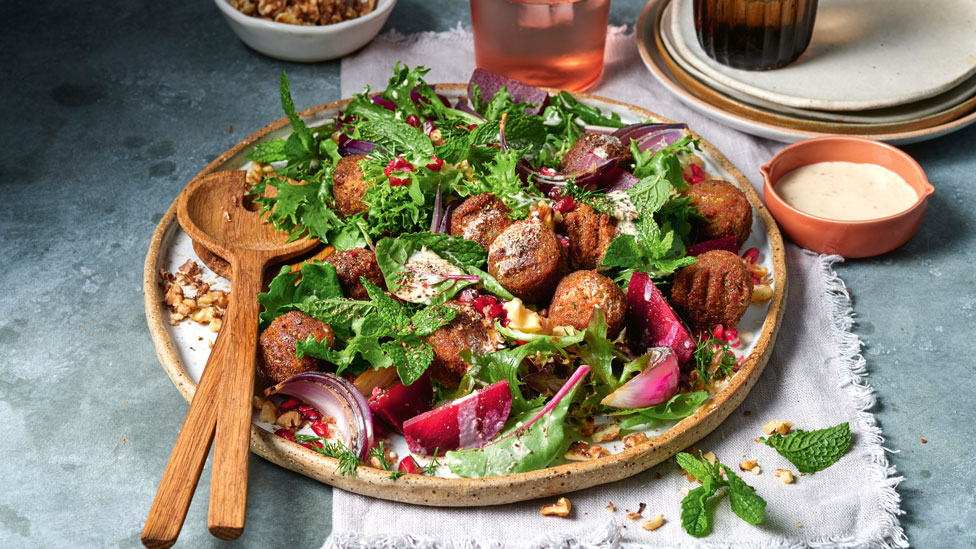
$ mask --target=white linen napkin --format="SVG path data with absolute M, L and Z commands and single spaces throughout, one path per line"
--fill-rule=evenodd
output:
M 765 522 L 757 528 L 732 515 L 726 498 L 718 502 L 711 535 L 698 541 L 680 528 L 681 488 L 691 488 L 672 459 L 636 476 L 618 482 L 569 494 L 574 510 L 569 519 L 542 517 L 538 508 L 549 500 L 479 508 L 432 508 L 383 501 L 334 490 L 332 534 L 324 546 L 331 548 L 581 548 L 609 548 L 643 546 L 764 547 L 907 547 L 907 540 L 896 516 L 902 513 L 895 488 L 902 479 L 887 462 L 881 431 L 869 410 L 875 401 L 871 387 L 866 384 L 860 340 L 850 332 L 854 318 L 846 288 L 830 266 L 842 258 L 814 254 L 788 244 L 789 293 L 783 323 L 767 367 L 741 407 L 715 431 L 696 445 L 733 467 L 744 459 L 757 459 L 764 472 L 757 477 L 745 472 L 744 477 L 768 503 Z M 621 27 L 609 28 L 604 76 L 589 92 L 637 105 L 686 124 L 723 152 L 762 192 L 757 168 L 782 146 L 729 129 L 683 106 L 648 73 L 638 56 L 634 34 Z M 341 95 L 346 98 L 369 84 L 374 90 L 384 88 L 394 61 L 430 67 L 428 82 L 466 82 L 474 67 L 471 32 L 459 26 L 452 31 L 404 36 L 394 32 L 380 36 L 363 50 L 342 60 Z M 789 486 L 773 475 L 776 468 L 796 469 L 770 448 L 754 442 L 767 420 L 789 420 L 807 431 L 849 421 L 854 439 L 849 453 L 825 471 L 801 477 Z M 635 510 L 645 502 L 644 520 L 662 513 L 667 523 L 655 532 L 641 529 L 641 521 L 627 520 L 625 509 Z M 605 509 L 610 501 L 617 511 Z

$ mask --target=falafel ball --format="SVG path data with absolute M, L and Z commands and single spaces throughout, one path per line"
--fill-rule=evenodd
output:
M 565 249 L 553 231 L 539 219 L 531 218 L 513 223 L 491 242 L 488 252 L 488 261 L 489 273 L 494 277 L 509 291 L 525 303 L 532 304 L 541 304 L 549 299 L 559 281 L 567 271 Z
M 467 198 L 450 214 L 450 234 L 474 241 L 487 250 L 494 239 L 503 231 L 514 222 L 508 215 L 511 211 L 504 203 L 492 194 L 486 193 Z
M 372 185 L 363 179 L 364 174 L 359 162 L 367 155 L 352 155 L 341 158 L 335 168 L 333 175 L 333 194 L 336 207 L 343 215 L 350 216 L 362 211 L 367 211 L 368 207 L 361 200 L 367 189 Z
M 306 355 L 299 359 L 296 355 L 296 343 L 312 336 L 319 342 L 325 342 L 332 349 L 335 338 L 333 331 L 329 325 L 313 318 L 300 311 L 291 311 L 275 319 L 259 338 L 258 367 L 269 384 L 277 384 L 297 374 L 320 370 L 324 367 L 325 361 Z
M 730 236 L 735 236 L 738 246 L 742 246 L 750 234 L 752 223 L 752 207 L 742 190 L 727 181 L 719 180 L 708 180 L 691 186 L 684 194 L 692 199 L 692 203 L 698 213 L 705 217 L 705 220 L 693 220 L 702 241 Z
M 630 148 L 618 138 L 612 135 L 598 134 L 584 134 L 562 158 L 562 173 L 567 174 L 574 174 L 583 173 L 593 170 L 597 161 L 591 156 L 587 159 L 590 153 L 601 159 L 615 159 L 617 166 L 622 167 L 633 159 Z
M 471 304 L 453 300 L 445 302 L 444 306 L 455 309 L 457 313 L 453 320 L 425 338 L 434 353 L 434 358 L 428 370 L 432 378 L 448 388 L 457 387 L 470 365 L 459 356 L 460 351 L 469 350 L 476 356 L 492 352 L 504 346 L 504 339 L 493 327 L 492 323 L 477 312 Z
M 573 210 L 562 215 L 563 221 L 558 227 L 561 234 L 565 235 L 569 241 L 568 252 L 569 266 L 574 269 L 596 269 L 601 265 L 605 251 L 617 235 L 617 219 L 609 215 L 598 212 L 585 203 L 579 203 Z
M 381 288 L 386 289 L 385 281 L 376 259 L 375 253 L 371 249 L 356 248 L 344 251 L 337 251 L 324 261 L 335 266 L 341 288 L 345 296 L 355 300 L 368 301 L 369 297 L 359 277 L 364 277 L 372 283 Z
M 671 300 L 677 312 L 696 329 L 711 331 L 717 324 L 732 328 L 741 320 L 751 300 L 753 285 L 751 275 L 742 260 L 736 254 L 723 250 L 712 250 L 698 256 L 696 263 L 685 267 L 676 272 L 671 296 Z
M 579 330 L 586 330 L 596 308 L 602 309 L 606 319 L 608 330 L 607 334 L 612 340 L 623 326 L 627 310 L 626 296 L 622 290 L 609 278 L 592 270 L 578 270 L 563 278 L 558 285 L 550 305 L 548 318 L 551 323 L 558 326 L 571 326 Z

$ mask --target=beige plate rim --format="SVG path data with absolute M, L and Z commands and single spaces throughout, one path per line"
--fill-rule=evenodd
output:
M 649 72 L 670 92 L 686 105 L 702 114 L 741 131 L 780 141 L 793 142 L 808 138 L 839 134 L 831 130 L 818 131 L 793 127 L 787 123 L 766 122 L 775 115 L 767 114 L 760 120 L 715 104 L 707 97 L 703 97 L 687 89 L 657 57 L 663 55 L 657 48 L 654 37 L 654 27 L 658 24 L 662 11 L 670 0 L 649 0 L 642 10 L 636 26 L 636 35 L 639 54 Z M 849 133 L 894 144 L 905 144 L 928 140 L 956 131 L 976 122 L 976 110 L 966 115 L 934 126 L 906 131 L 871 134 Z
M 740 404 L 757 380 L 767 362 L 782 319 L 787 283 L 784 243 L 776 223 L 747 179 L 714 147 L 702 139 L 702 146 L 737 181 L 765 225 L 773 257 L 774 292 L 763 327 L 754 350 L 727 387 L 693 415 L 681 421 L 665 433 L 633 448 L 594 461 L 571 463 L 515 475 L 473 479 L 454 479 L 410 474 L 395 480 L 388 479 L 388 472 L 366 466 L 359 467 L 355 476 L 344 476 L 337 472 L 337 461 L 307 449 L 255 426 L 251 429 L 251 452 L 279 465 L 346 491 L 383 499 L 430 506 L 460 507 L 503 504 L 565 493 L 626 478 L 656 465 L 696 442 L 713 430 Z M 159 360 L 174 384 L 187 401 L 192 399 L 196 386 L 186 373 L 164 328 L 160 304 L 162 298 L 157 267 L 167 233 L 176 222 L 175 200 L 155 229 L 145 261 L 143 288 L 147 321 Z M 269 133 L 287 126 L 288 118 L 282 118 L 251 135 L 213 161 L 197 177 L 216 171 L 231 158 Z M 627 108 L 642 118 L 671 122 L 665 118 L 639 107 L 589 94 L 574 94 L 579 97 Z M 307 109 L 299 114 L 306 117 L 327 109 L 341 108 L 349 99 Z M 437 89 L 464 92 L 467 84 L 440 84 Z

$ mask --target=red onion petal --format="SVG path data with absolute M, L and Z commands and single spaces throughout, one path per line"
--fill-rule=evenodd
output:
M 283 394 L 299 398 L 315 408 L 325 417 L 334 417 L 335 427 L 345 445 L 362 461 L 366 460 L 374 439 L 371 412 L 366 399 L 352 383 L 331 373 L 307 372 L 292 377 L 266 390 L 266 395 Z
M 649 362 L 643 370 L 601 401 L 603 405 L 611 407 L 624 409 L 641 408 L 657 405 L 666 402 L 677 393 L 680 380 L 680 369 L 675 355 L 669 347 L 659 347 L 649 350 Z

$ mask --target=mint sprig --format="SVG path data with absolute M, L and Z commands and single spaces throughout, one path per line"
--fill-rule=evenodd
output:
M 802 473 L 814 473 L 825 469 L 836 462 L 848 451 L 851 441 L 851 436 L 849 424 L 845 422 L 829 428 L 811 431 L 797 430 L 787 435 L 774 434 L 762 442 L 771 447 L 793 464 Z
M 718 461 L 713 465 L 707 461 L 698 459 L 687 453 L 679 453 L 676 457 L 678 464 L 686 472 L 702 482 L 702 486 L 690 491 L 681 503 L 681 523 L 686 532 L 695 537 L 704 537 L 709 533 L 712 523 L 712 512 L 708 504 L 710 498 L 723 487 L 729 496 L 731 509 L 739 517 L 750 524 L 757 525 L 764 520 L 766 502 L 730 468 Z M 720 473 L 725 472 L 725 479 Z

